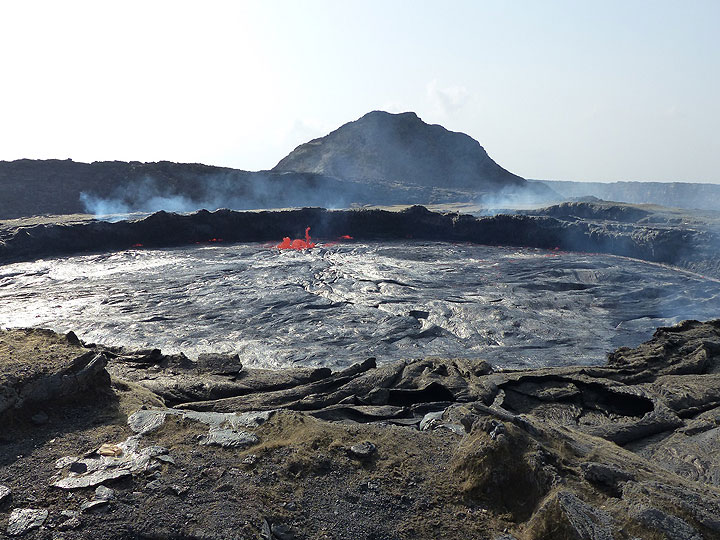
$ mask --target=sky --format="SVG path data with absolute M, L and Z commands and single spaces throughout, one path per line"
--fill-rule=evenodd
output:
M 269 169 L 302 142 L 321 136 L 370 111 L 415 112 L 425 121 L 468 134 L 479 141 L 496 163 L 525 178 L 588 181 L 683 181 L 720 183 L 720 0 L 489 1 L 349 0 L 167 1 L 153 0 L 115 2 L 38 0 L 0 2 L 0 159 L 55 158 L 87 162 L 104 160 L 196 162 L 252 170 Z

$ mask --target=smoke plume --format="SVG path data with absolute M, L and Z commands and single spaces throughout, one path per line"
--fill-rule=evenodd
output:
M 180 213 L 191 212 L 201 209 L 214 210 L 221 208 L 237 210 L 266 209 L 306 206 L 321 206 L 327 208 L 343 208 L 359 197 L 354 196 L 357 186 L 331 178 L 313 174 L 243 173 L 222 174 L 181 180 L 171 179 L 161 182 L 149 176 L 129 181 L 112 189 L 108 193 L 82 192 L 80 198 L 86 212 L 99 216 L 135 213 L 152 213 L 162 210 Z

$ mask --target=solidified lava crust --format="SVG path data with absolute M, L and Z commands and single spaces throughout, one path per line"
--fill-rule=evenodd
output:
M 720 298 L 717 282 L 668 268 L 616 256 L 417 240 L 355 241 L 288 251 L 257 243 L 218 243 L 159 249 L 146 248 L 0 266 L 0 326 L 33 326 L 76 332 L 82 340 L 134 348 L 160 348 L 166 353 L 198 354 L 217 352 L 238 354 L 244 366 L 275 368 L 303 366 L 343 368 L 363 356 L 374 356 L 382 363 L 425 356 L 483 358 L 497 366 L 510 367 L 603 363 L 607 352 L 623 345 L 638 345 L 657 327 L 690 318 L 705 319 L 717 315 Z

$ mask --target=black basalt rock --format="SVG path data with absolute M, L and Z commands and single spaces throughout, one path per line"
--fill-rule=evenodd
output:
M 371 209 L 329 211 L 322 208 L 309 208 L 272 212 L 201 211 L 193 214 L 156 213 L 143 219 L 117 222 L 87 221 L 68 224 L 47 224 L 20 226 L 2 230 L 3 238 L 0 242 L 0 264 L 52 256 L 147 247 L 157 248 L 217 242 L 278 242 L 284 237 L 302 237 L 309 226 L 315 239 L 334 239 L 347 234 L 358 240 L 432 240 L 461 241 L 492 245 L 507 245 L 606 253 L 677 265 L 720 275 L 720 259 L 716 260 L 715 240 L 707 238 L 708 232 L 577 221 L 566 221 L 542 215 L 500 215 L 485 217 L 432 212 L 421 206 L 414 206 L 399 212 Z

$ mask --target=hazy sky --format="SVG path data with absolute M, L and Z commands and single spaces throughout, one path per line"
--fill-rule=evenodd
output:
M 118 160 L 199 162 L 254 170 L 271 168 L 298 144 L 326 133 L 372 110 L 415 111 L 423 120 L 470 134 L 505 168 L 527 178 L 578 180 L 720 181 L 720 0 L 486 1 L 296 0 L 230 1 L 18 1 L 0 3 L 0 159 L 35 158 L 71 158 L 77 161 Z

